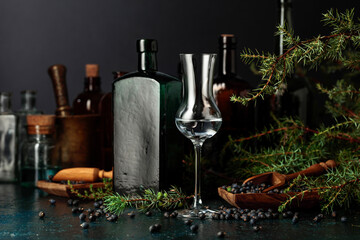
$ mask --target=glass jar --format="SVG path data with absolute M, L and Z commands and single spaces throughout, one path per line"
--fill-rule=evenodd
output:
M 21 173 L 21 181 L 22 185 L 27 186 L 36 186 L 36 182 L 39 180 L 47 180 L 56 173 L 56 166 L 52 166 L 51 156 L 53 156 L 52 152 L 54 148 L 54 144 L 53 137 L 55 116 L 51 115 L 27 115 L 28 131 L 28 136 L 27 141 L 24 145 L 22 150 Z

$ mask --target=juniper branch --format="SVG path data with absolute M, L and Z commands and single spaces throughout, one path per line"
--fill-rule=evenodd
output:
M 274 93 L 280 84 L 286 81 L 286 76 L 293 73 L 295 64 L 301 63 L 305 66 L 312 68 L 317 66 L 328 59 L 347 61 L 346 56 L 343 55 L 343 51 L 348 44 L 352 43 L 356 46 L 360 44 L 360 25 L 353 22 L 353 10 L 347 11 L 343 14 L 335 13 L 331 10 L 324 14 L 324 19 L 325 25 L 331 25 L 334 29 L 331 35 L 323 36 L 319 36 L 315 38 L 301 41 L 296 41 L 297 37 L 294 37 L 291 31 L 279 25 L 277 35 L 284 35 L 284 41 L 292 45 L 281 56 L 275 56 L 272 54 L 258 54 L 257 50 L 254 51 L 247 49 L 242 52 L 240 56 L 246 63 L 251 63 L 255 58 L 260 68 L 262 75 L 263 82 L 258 89 L 250 93 L 246 97 L 238 96 L 232 96 L 231 101 L 245 104 L 260 97 L 264 97 L 264 94 L 270 94 Z M 351 62 L 356 62 L 360 59 L 356 59 Z
M 105 197 L 104 201 L 107 210 L 111 212 L 116 214 L 120 214 L 127 208 L 136 208 L 142 211 L 146 211 L 150 209 L 163 209 L 167 210 L 174 209 L 182 207 L 187 207 L 187 200 L 193 198 L 193 196 L 186 196 L 179 188 L 173 187 L 168 191 L 161 191 L 157 192 L 151 189 L 145 189 L 141 195 L 137 194 L 133 195 L 121 195 L 117 193 L 114 193 Z

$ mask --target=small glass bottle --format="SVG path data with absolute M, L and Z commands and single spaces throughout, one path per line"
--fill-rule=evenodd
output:
M 17 180 L 17 175 L 18 167 L 16 157 L 16 147 L 17 143 L 16 141 L 17 131 L 16 122 L 17 124 L 17 119 L 16 115 L 12 112 L 11 107 L 11 93 L 7 92 L 0 92 L 0 182 L 13 182 Z
M 24 145 L 22 150 L 21 173 L 21 184 L 25 186 L 36 186 L 36 181 L 41 180 L 48 180 L 50 175 L 55 175 L 57 167 L 52 165 L 51 157 L 53 156 L 52 152 L 54 148 L 53 135 L 54 129 L 55 115 L 27 115 L 28 133 L 28 140 Z
M 31 115 L 42 114 L 42 111 L 38 110 L 36 107 L 36 91 L 32 90 L 25 90 L 21 91 L 21 107 L 17 112 L 16 110 L 16 114 L 18 118 L 18 150 L 19 148 L 18 154 L 18 158 L 20 162 L 22 157 L 21 154 L 21 150 L 23 146 L 24 142 L 25 144 L 27 140 L 27 115 Z
M 244 136 L 254 129 L 254 110 L 252 105 L 244 106 L 241 104 L 234 103 L 230 101 L 231 96 L 246 96 L 251 91 L 251 87 L 249 83 L 237 75 L 236 68 L 236 61 L 237 57 L 236 52 L 236 43 L 237 45 L 236 37 L 232 34 L 222 34 L 219 39 L 219 70 L 217 75 L 214 79 L 214 96 L 217 104 L 222 114 L 223 121 L 222 130 L 225 134 L 235 134 Z
M 99 106 L 100 100 L 103 95 L 101 88 L 101 80 L 99 76 L 99 65 L 95 64 L 86 64 L 86 75 L 84 83 L 84 91 L 77 96 L 73 103 L 73 113 L 77 115 L 80 114 L 99 114 Z

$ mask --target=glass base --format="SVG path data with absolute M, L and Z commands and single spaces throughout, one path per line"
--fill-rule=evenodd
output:
M 216 212 L 215 211 L 207 208 L 201 208 L 197 209 L 189 209 L 179 210 L 178 212 L 178 216 L 185 218 L 199 218 L 199 216 L 201 213 L 205 214 L 205 218 L 211 218 L 212 213 Z

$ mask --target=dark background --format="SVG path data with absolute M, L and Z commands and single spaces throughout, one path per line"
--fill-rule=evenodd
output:
M 38 108 L 47 113 L 54 113 L 55 103 L 51 82 L 46 70 L 53 64 L 65 64 L 68 70 L 67 79 L 70 102 L 83 90 L 84 65 L 88 63 L 99 63 L 102 80 L 102 87 L 105 92 L 111 91 L 112 71 L 132 71 L 137 69 L 136 38 L 153 38 L 158 40 L 159 46 L 158 58 L 160 71 L 173 75 L 177 75 L 178 54 L 184 52 L 217 52 L 217 38 L 222 33 L 234 33 L 238 38 L 238 50 L 246 47 L 263 51 L 273 51 L 275 43 L 273 35 L 277 16 L 277 0 L 249 1 L 229 0 L 79 0 L 0 0 L 0 91 L 13 91 L 13 110 L 20 108 L 20 91 L 26 89 L 38 90 Z M 355 13 L 358 18 L 360 1 L 331 0 L 329 1 L 293 0 L 293 18 L 295 31 L 302 39 L 328 33 L 328 29 L 321 26 L 321 14 L 332 8 L 343 10 L 349 8 L 357 8 Z M 251 73 L 246 66 L 238 61 L 238 73 L 255 86 L 258 80 Z

